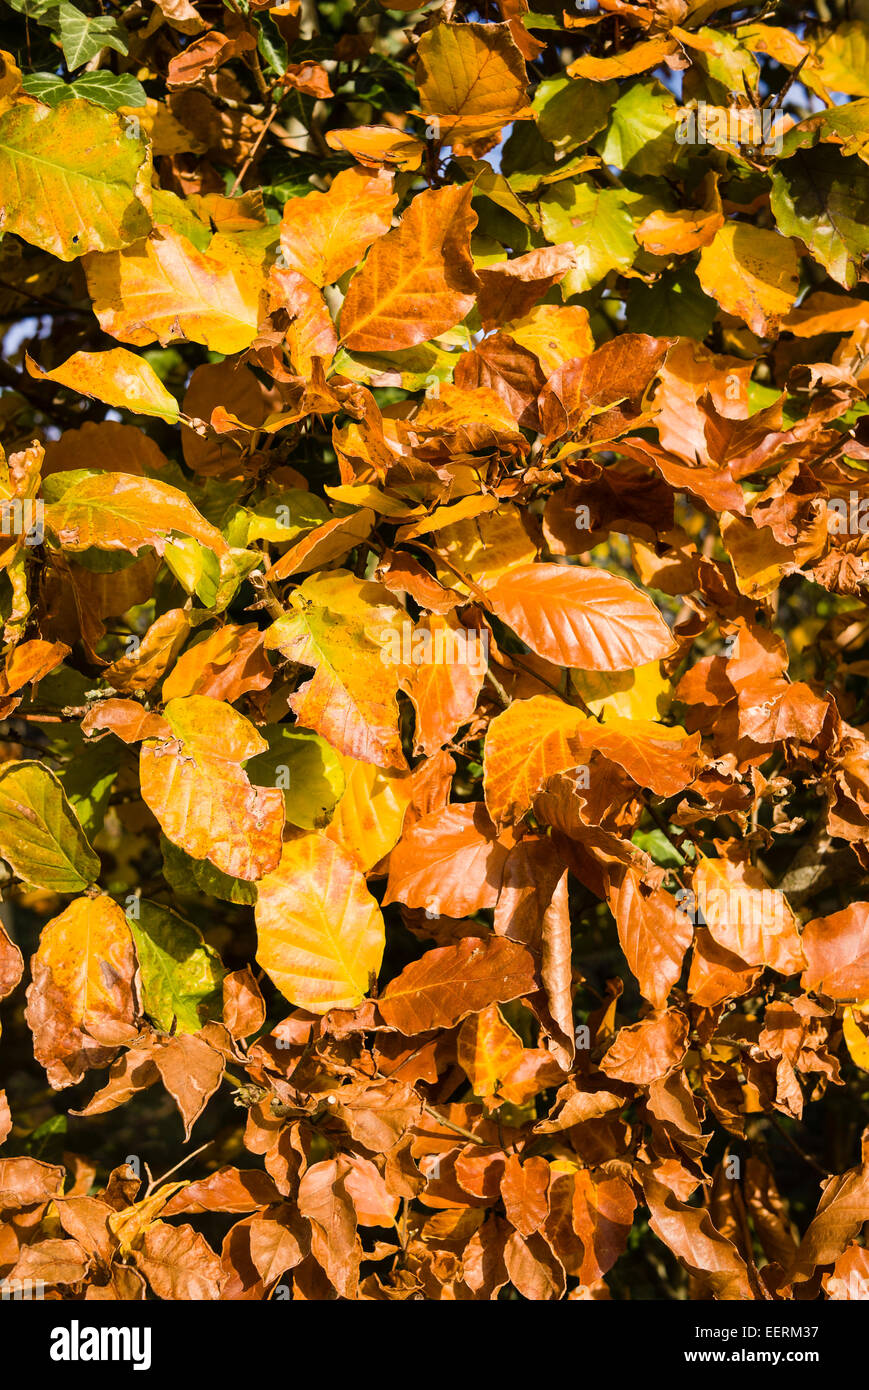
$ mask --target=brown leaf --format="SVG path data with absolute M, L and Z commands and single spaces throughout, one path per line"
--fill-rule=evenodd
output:
M 505 1244 L 503 1258 L 510 1280 L 522 1296 L 533 1301 L 548 1301 L 560 1298 L 565 1288 L 564 1270 L 542 1235 L 536 1232 L 526 1237 L 515 1230 Z
M 166 1088 L 175 1100 L 184 1122 L 184 1142 L 189 1139 L 192 1126 L 203 1112 L 209 1100 L 220 1084 L 224 1069 L 224 1058 L 197 1035 L 179 1034 L 154 1051 L 153 1059 Z
M 509 1227 L 502 1217 L 493 1214 L 481 1225 L 468 1242 L 463 1253 L 463 1278 L 477 1298 L 496 1299 L 499 1291 L 508 1281 L 509 1277 L 504 1260 L 504 1248 L 509 1235 Z
M 796 1252 L 789 1270 L 790 1276 L 797 1281 L 804 1281 L 810 1278 L 816 1267 L 833 1263 L 846 1247 L 858 1234 L 864 1225 L 869 1197 L 869 1168 L 864 1164 L 840 1175 L 833 1176 L 826 1180 L 816 1213 L 804 1235 Z
M 667 356 L 672 340 L 627 333 L 611 339 L 587 357 L 570 360 L 555 371 L 541 394 L 540 403 L 542 428 L 550 441 L 570 431 L 587 428 L 594 439 L 612 439 L 625 432 L 642 412 L 644 398 Z
M 61 1193 L 65 1176 L 63 1168 L 26 1157 L 0 1158 L 0 1211 L 15 1211 L 42 1203 Z
M 757 1296 L 754 1282 L 748 1267 L 734 1245 L 716 1230 L 707 1211 L 702 1208 L 693 1208 L 679 1201 L 670 1190 L 647 1174 L 643 1179 L 643 1187 L 650 1214 L 650 1228 L 673 1252 L 686 1268 L 712 1290 L 714 1297 L 725 1301 L 754 1300 Z
M 311 1253 L 339 1294 L 346 1298 L 354 1298 L 358 1279 L 359 1253 L 356 1238 L 356 1215 L 347 1184 L 350 1169 L 346 1158 L 334 1158 L 313 1164 L 306 1171 L 300 1181 L 297 1200 L 299 1212 L 311 1222 Z
M 556 246 L 548 246 L 477 271 L 481 286 L 477 306 L 485 330 L 523 318 L 553 285 L 559 282 L 576 263 L 575 250 L 571 242 Z
M 529 947 L 538 959 L 543 991 L 528 1000 L 549 1038 L 548 1047 L 552 1057 L 565 1071 L 572 1064 L 575 1054 L 572 993 L 572 954 L 567 875 L 551 841 L 527 838 L 516 845 L 507 858 L 501 891 L 495 911 L 494 924 L 496 932 Z
M 223 1020 L 230 1033 L 236 1040 L 248 1037 L 263 1027 L 266 1015 L 266 1007 L 256 980 L 248 967 L 225 974 L 223 981 Z
M 641 992 L 656 1009 L 664 1009 L 670 991 L 681 975 L 683 959 L 693 937 L 693 928 L 686 914 L 679 911 L 676 899 L 663 889 L 657 889 L 647 894 L 643 892 L 642 876 L 637 869 L 627 868 L 617 891 L 612 894 L 611 905 L 617 923 L 620 943 L 632 972 L 637 978 Z
M 49 1238 L 24 1248 L 16 1264 L 10 1273 L 10 1278 L 24 1285 L 40 1282 L 50 1286 L 77 1285 L 86 1279 L 91 1262 L 90 1258 L 77 1240 Z
M 218 1299 L 225 1275 L 219 1259 L 203 1237 L 189 1225 L 174 1226 L 157 1219 L 144 1231 L 141 1246 L 132 1252 L 136 1268 L 143 1274 L 158 1298 L 173 1301 L 201 1301 Z
M 600 1068 L 608 1077 L 640 1085 L 647 1085 L 671 1072 L 681 1061 L 686 1052 L 689 1030 L 689 1019 L 679 1009 L 671 1008 L 651 1015 L 638 1024 L 622 1027 L 617 1034 L 616 1040 L 601 1060 Z
M 343 345 L 353 352 L 393 351 L 424 342 L 454 327 L 473 306 L 477 282 L 470 255 L 470 235 L 478 219 L 471 209 L 471 187 L 467 185 L 428 190 L 415 196 L 398 227 L 376 242 L 363 266 L 352 278 L 341 312 L 340 329 Z
M 548 1214 L 549 1206 L 547 1197 L 550 1179 L 550 1167 L 546 1159 L 534 1155 L 523 1162 L 517 1155 L 511 1154 L 506 1161 L 500 1187 L 507 1217 L 513 1227 L 523 1236 L 529 1236 L 543 1227 Z
M 294 1269 L 308 1253 L 309 1241 L 292 1207 L 288 1204 L 283 1204 L 255 1218 L 250 1222 L 250 1256 L 264 1285 L 267 1289 L 288 1270 Z
M 184 1213 L 197 1214 L 203 1212 L 251 1212 L 279 1201 L 280 1195 L 268 1175 L 255 1169 L 243 1170 L 232 1167 L 224 1167 L 202 1180 L 190 1183 L 171 1198 L 161 1212 L 166 1217 Z
M 419 960 L 410 964 L 390 983 L 378 1001 L 378 1008 L 388 1025 L 407 1035 L 438 1027 L 450 1027 L 492 1002 L 504 1002 L 533 992 L 536 987 L 532 956 L 518 944 L 501 938 L 479 938 L 467 937 L 456 945 L 430 950 Z
M 71 1111 L 72 1114 L 91 1115 L 106 1113 L 124 1104 L 140 1091 L 156 1083 L 159 1079 L 159 1073 L 154 1060 L 156 1049 L 153 1039 L 147 1037 L 142 1041 L 131 1047 L 112 1064 L 107 1082 L 80 1111 Z
M 0 922 L 0 999 L 7 997 L 17 986 L 23 974 L 24 964 L 22 955 L 16 944 L 10 939 Z
M 495 905 L 508 848 L 496 838 L 496 830 L 481 803 L 453 804 L 423 817 L 407 830 L 390 856 L 390 874 L 384 903 L 399 901 L 413 908 L 421 908 L 456 918 Z

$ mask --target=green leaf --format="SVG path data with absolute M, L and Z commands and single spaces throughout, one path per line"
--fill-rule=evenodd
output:
M 679 867 L 687 861 L 659 828 L 649 831 L 636 831 L 632 837 L 632 843 L 642 850 L 649 854 L 656 864 L 663 867 Z
M 41 762 L 27 760 L 7 763 L 0 768 L 0 852 L 15 873 L 28 884 L 59 893 L 78 893 L 97 881 L 100 871 L 100 860 L 91 847 L 57 777 Z
M 206 860 L 195 860 L 161 834 L 160 840 L 163 859 L 163 876 L 174 891 L 187 895 L 195 891 L 239 905 L 254 905 L 257 900 L 257 889 L 255 883 L 237 879 L 224 873 Z
M 56 23 L 56 12 L 58 8 L 58 0 L 8 0 L 10 7 L 41 24 Z
M 271 72 L 277 76 L 282 76 L 289 62 L 287 45 L 277 28 L 276 24 L 267 14 L 253 19 L 257 38 L 257 48 Z
M 111 47 L 125 56 L 128 52 L 128 34 L 125 28 L 108 15 L 90 18 L 69 3 L 62 3 L 59 8 L 61 44 L 68 67 L 70 71 L 83 65 L 99 54 L 105 46 Z
M 265 540 L 273 544 L 290 543 L 309 531 L 331 519 L 332 514 L 324 501 L 313 493 L 299 489 L 288 489 L 265 497 L 252 508 L 236 507 L 224 529 L 224 534 L 230 545 L 244 547 L 256 540 Z
M 395 375 L 397 385 L 408 391 L 424 390 L 435 379 L 446 382 L 451 379 L 458 360 L 458 354 L 446 351 L 435 342 L 429 342 L 391 353 L 369 354 L 352 354 L 341 348 L 333 361 L 333 371 L 350 379 L 367 384 L 374 378 L 390 373 Z
M 104 738 L 95 743 L 86 741 L 77 725 L 65 727 L 65 746 L 74 756 L 56 773 L 69 801 L 87 835 L 96 836 L 102 828 L 111 790 L 118 775 L 122 753 L 121 745 L 113 738 Z M 49 734 L 50 742 L 56 747 L 58 741 Z
M 813 146 L 819 142 L 834 142 L 840 145 L 840 153 L 844 156 L 856 154 L 869 163 L 869 98 L 864 98 L 812 114 L 792 128 L 785 134 L 782 144 L 781 158 L 788 158 L 800 149 Z
M 810 149 L 802 149 L 776 165 L 772 182 L 771 206 L 778 227 L 785 235 L 802 238 L 813 256 L 839 284 L 848 289 L 855 287 L 864 256 L 869 250 L 869 170 L 859 157 L 842 158 L 829 148 L 820 145 Z
M 545 237 L 553 244 L 572 241 L 577 249 L 578 267 L 567 274 L 561 285 L 565 296 L 584 293 L 592 288 L 611 270 L 624 271 L 631 266 L 640 249 L 633 232 L 645 214 L 637 205 L 645 203 L 642 195 L 619 189 L 599 189 L 587 182 L 565 183 L 552 185 L 540 198 L 540 214 Z
M 71 85 L 75 97 L 87 99 L 110 110 L 116 110 L 121 107 L 141 108 L 146 104 L 147 95 L 141 84 L 130 74 L 117 75 L 105 70 L 84 73 Z
M 120 116 L 85 102 L 64 101 L 53 109 L 22 103 L 14 104 L 0 119 L 0 207 L 4 215 L 3 229 L 68 262 L 89 252 L 114 250 L 146 236 L 152 222 L 143 200 L 150 182 L 150 157 L 145 143 L 131 137 Z
M 600 152 L 605 164 L 615 166 L 635 175 L 659 175 L 676 162 L 680 149 L 675 140 L 677 124 L 677 105 L 674 97 L 659 82 L 649 80 L 637 82 L 623 91 L 613 107 L 608 130 L 594 141 L 594 148 Z
M 672 270 L 665 271 L 654 285 L 648 287 L 641 281 L 633 281 L 627 299 L 627 327 L 631 332 L 644 333 L 654 336 L 686 336 L 702 341 L 710 330 L 718 311 L 718 304 L 704 293 L 692 268 L 683 264 Z
M 692 96 L 703 97 L 712 104 L 726 106 L 731 104 L 733 93 L 744 94 L 743 78 L 751 90 L 756 90 L 759 77 L 759 65 L 753 54 L 746 50 L 735 33 L 704 27 L 697 31 L 698 37 L 714 41 L 708 52 L 699 48 L 691 50 L 692 78 L 696 74 L 698 89 L 692 88 Z
M 216 597 L 220 581 L 220 566 L 218 558 L 214 551 L 189 536 L 167 544 L 163 557 L 171 572 L 189 595 L 195 594 L 209 608 Z
M 177 1032 L 196 1033 L 210 1017 L 219 1017 L 219 1008 L 208 1010 L 224 974 L 218 953 L 204 942 L 199 930 L 166 908 L 145 900 L 138 900 L 138 916 L 128 912 L 127 920 L 134 939 L 141 975 L 144 1010 L 161 1029 L 169 1031 L 175 1018 Z
M 537 115 L 537 125 L 541 135 L 559 151 L 571 151 L 584 144 L 605 127 L 618 96 L 618 85 L 614 82 L 601 83 L 564 77 L 554 77 L 543 80 L 536 89 L 532 105 Z
M 530 30 L 547 30 L 545 29 L 558 30 L 561 26 L 560 21 L 556 16 L 531 11 L 521 16 L 521 20 L 524 26 Z
M 64 1114 L 52 1116 L 34 1129 L 22 1142 L 22 1152 L 42 1162 L 59 1163 L 62 1159 L 63 1152 L 67 1145 L 68 1117 Z
M 258 732 L 269 741 L 269 750 L 249 760 L 245 769 L 253 785 L 283 788 L 287 819 L 298 828 L 312 830 L 325 826 L 344 789 L 344 776 L 341 760 L 326 740 L 315 733 L 284 725 L 273 725 L 260 728 Z
M 189 202 L 170 191 L 154 188 L 152 192 L 152 208 L 155 224 L 168 226 L 188 239 L 200 251 L 206 250 L 213 236 L 213 232 L 210 224 L 204 223 L 195 215 Z
M 53 73 L 37 72 L 23 76 L 22 81 L 23 90 L 47 106 L 54 107 L 65 101 L 74 99 L 75 95 L 73 84 L 67 83 L 64 79 Z
M 207 547 L 189 537 L 166 545 L 164 558 L 171 571 L 188 594 L 195 594 L 205 607 L 220 612 L 224 611 L 235 595 L 240 585 L 252 570 L 263 564 L 263 553 L 234 547 L 219 557 Z

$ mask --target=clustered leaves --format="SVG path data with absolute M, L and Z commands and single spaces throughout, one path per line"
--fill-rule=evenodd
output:
M 869 1050 L 869 481 L 869 275 L 869 23 L 834 3 L 745 9 L 717 0 L 486 3 L 159 0 L 112 6 L 11 0 L 0 79 L 0 308 L 7 340 L 0 395 L 0 719 L 0 997 L 5 1003 L 0 1128 L 0 1280 L 42 1282 L 51 1297 L 101 1299 L 865 1298 L 869 1209 Z

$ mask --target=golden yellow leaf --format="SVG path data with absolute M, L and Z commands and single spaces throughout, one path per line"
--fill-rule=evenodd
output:
M 507 122 L 534 118 L 527 99 L 525 61 L 514 43 L 508 23 L 436 23 L 422 37 L 416 51 L 418 84 L 423 114 L 437 117 L 439 137 L 446 144 L 488 147 Z
M 409 772 L 381 768 L 346 756 L 342 760 L 345 777 L 345 790 L 337 804 L 325 834 L 358 862 L 366 874 L 387 855 L 399 840 L 406 812 L 412 798 L 412 778 Z
M 126 409 L 140 414 L 159 417 L 170 423 L 177 423 L 180 413 L 177 402 L 164 386 L 148 361 L 123 348 L 97 352 L 77 352 L 52 371 L 44 371 L 27 355 L 25 359 L 28 373 L 38 380 L 54 381 L 74 391 L 97 399 L 113 407 Z
M 745 223 L 729 222 L 720 228 L 712 242 L 701 251 L 697 274 L 703 288 L 726 312 L 743 319 L 754 332 L 761 336 L 776 336 L 782 319 L 796 301 L 799 282 L 799 263 L 794 241 L 775 231 Z
M 256 334 L 261 296 L 265 287 L 265 273 L 254 257 L 240 257 L 229 238 L 215 235 L 207 252 L 199 251 L 187 238 L 168 226 L 156 226 L 147 240 L 109 254 L 92 253 L 83 260 L 94 311 L 104 331 L 117 339 L 142 347 L 158 340 L 163 345 L 182 338 L 199 343 L 218 352 L 230 354 L 247 349 Z
M 351 168 L 338 173 L 326 193 L 315 191 L 302 197 L 289 199 L 284 206 L 280 232 L 283 260 L 288 269 L 297 271 L 316 286 L 321 287 L 334 283 L 349 269 L 357 264 L 370 245 L 389 230 L 397 196 L 393 191 L 391 174 L 375 175 L 362 168 Z
M 206 696 L 170 699 L 163 712 L 172 736 L 146 740 L 141 749 L 140 774 L 142 797 L 159 821 L 167 838 L 195 859 L 207 859 L 224 873 L 248 881 L 259 879 L 279 863 L 284 822 L 284 797 L 280 788 L 252 787 L 242 764 L 269 746 L 245 717 L 231 706 Z
M 343 848 L 321 834 L 309 834 L 285 843 L 279 867 L 259 883 L 256 910 L 258 937 L 257 961 L 288 1000 L 297 1006 L 322 1015 L 332 1008 L 352 1008 L 362 1001 L 379 969 L 385 942 L 384 924 L 379 907 L 367 889 L 361 868 Z
M 34 1053 L 46 1069 L 50 1084 L 57 1090 L 78 1082 L 89 1068 L 106 1066 L 112 1059 L 116 1046 L 135 1037 L 136 1002 L 132 987 L 136 961 L 132 937 L 124 913 L 110 897 L 104 894 L 77 898 L 42 929 L 38 950 L 32 960 L 32 984 L 28 987 L 26 1017 L 34 1036 Z

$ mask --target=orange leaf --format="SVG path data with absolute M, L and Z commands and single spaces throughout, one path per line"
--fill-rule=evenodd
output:
M 669 629 L 654 604 L 628 581 L 596 568 L 542 563 L 520 566 L 504 573 L 490 589 L 488 596 L 493 609 L 535 653 L 557 664 L 589 670 L 627 670 L 672 653 L 674 644 Z
M 672 1071 L 682 1060 L 687 1049 L 689 1019 L 679 1009 L 668 1009 L 652 1015 L 632 1026 L 623 1026 L 619 1031 L 615 1041 L 601 1060 L 600 1069 L 609 1077 L 639 1085 L 647 1085 Z
M 390 983 L 378 1001 L 378 1008 L 388 1025 L 407 1035 L 439 1027 L 449 1028 L 470 1014 L 497 1002 L 505 1002 L 532 992 L 536 987 L 532 957 L 522 946 L 501 938 L 481 938 L 466 937 L 456 945 L 430 950 L 419 960 L 410 964 Z
M 423 817 L 408 829 L 390 856 L 390 876 L 384 903 L 399 901 L 412 908 L 425 908 L 435 916 L 443 914 L 457 918 L 491 905 L 497 900 L 507 847 L 496 838 L 496 831 L 484 807 L 477 802 L 450 806 Z
M 459 1031 L 456 1044 L 458 1062 L 467 1075 L 475 1095 L 485 1098 L 494 1096 L 499 1082 L 509 1075 L 524 1051 L 522 1040 L 504 1021 L 497 1006 L 492 1004 L 465 1021 Z
M 142 798 L 154 813 L 168 839 L 196 859 L 206 858 L 224 873 L 249 881 L 260 878 L 279 863 L 284 822 L 284 795 L 279 788 L 252 787 L 241 765 L 268 747 L 249 721 L 231 706 L 203 695 L 171 699 L 163 711 L 171 735 L 145 741 L 141 750 L 140 771 Z
M 809 921 L 803 929 L 802 946 L 808 965 L 802 979 L 803 989 L 824 994 L 834 999 L 859 1001 L 869 997 L 869 903 L 857 902 L 836 913 Z
M 470 235 L 478 219 L 471 209 L 471 185 L 426 190 L 414 198 L 397 228 L 375 243 L 366 261 L 352 279 L 341 311 L 340 328 L 343 344 L 353 352 L 393 351 L 432 339 L 456 325 L 471 309 L 478 284 L 470 255 Z
M 106 1066 L 112 1059 L 117 1045 L 135 1037 L 136 1002 L 133 987 L 136 959 L 130 930 L 123 912 L 107 895 L 79 897 L 42 929 L 39 947 L 31 962 L 32 982 L 27 991 L 26 1017 L 34 1037 L 34 1053 L 45 1068 L 50 1083 L 56 1090 L 77 1083 L 89 1068 Z
M 676 898 L 661 888 L 647 894 L 643 894 L 641 874 L 635 869 L 628 867 L 616 893 L 612 895 L 611 906 L 617 921 L 620 942 L 626 958 L 645 998 L 657 1009 L 665 1007 L 668 994 L 681 975 L 684 956 L 692 941 L 693 931 L 689 918 L 678 910 Z
M 391 175 L 374 176 L 362 169 L 352 168 L 338 172 L 326 194 L 315 191 L 299 198 L 291 198 L 285 203 L 280 226 L 281 248 L 286 268 L 297 271 L 316 286 L 322 287 L 334 283 L 350 268 L 356 266 L 370 245 L 389 230 L 397 195 L 393 192 Z

